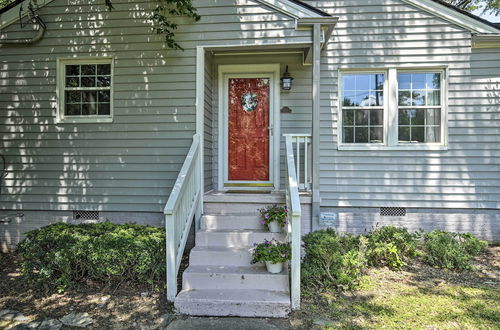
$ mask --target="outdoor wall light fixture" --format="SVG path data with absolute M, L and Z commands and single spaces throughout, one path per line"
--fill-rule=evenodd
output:
M 282 89 L 287 91 L 291 90 L 292 86 L 292 82 L 294 79 L 290 74 L 288 71 L 288 66 L 287 64 L 286 69 L 281 78 L 281 83 Z

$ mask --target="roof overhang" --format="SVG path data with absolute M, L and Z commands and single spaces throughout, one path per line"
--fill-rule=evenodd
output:
M 326 17 L 331 16 L 324 12 L 298 0 L 255 0 L 264 5 L 295 19 L 306 18 L 322 17 Z
M 498 34 L 474 34 L 472 37 L 472 47 L 475 48 L 500 48 L 500 33 L 496 33 Z
M 472 15 L 463 13 L 455 8 L 449 7 L 437 0 L 403 0 L 403 1 L 448 21 L 464 28 L 474 33 L 499 33 L 500 30 L 491 23 L 483 20 Z

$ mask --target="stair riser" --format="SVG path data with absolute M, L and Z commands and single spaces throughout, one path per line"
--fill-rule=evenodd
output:
M 175 308 L 178 313 L 196 316 L 226 316 L 249 317 L 259 317 L 282 318 L 287 317 L 290 312 L 290 304 L 266 302 L 251 303 L 243 302 L 220 302 L 193 300 L 195 301 L 175 299 Z
M 252 247 L 256 243 L 262 243 L 265 239 L 270 240 L 274 238 L 280 241 L 285 241 L 285 235 L 281 233 L 262 233 L 250 232 L 240 233 L 236 232 L 232 233 L 222 232 L 207 232 L 201 231 L 196 233 L 196 245 L 201 246 L 213 246 L 240 247 Z
M 242 251 L 234 252 L 230 251 L 226 252 L 217 251 L 199 251 L 191 250 L 190 258 L 189 261 L 190 265 L 199 265 L 218 266 L 216 265 L 225 266 L 248 266 L 251 264 L 252 256 L 250 251 Z
M 258 210 L 268 205 L 273 205 L 271 204 L 247 203 L 204 203 L 204 213 L 207 214 L 223 214 L 223 215 L 227 214 L 231 215 L 232 214 L 259 215 Z
M 225 215 L 227 216 L 215 215 L 204 215 L 201 220 L 201 230 L 217 230 L 240 229 L 257 229 L 259 230 L 267 228 L 261 224 L 261 220 L 259 216 L 233 216 Z
M 183 290 L 204 290 L 238 290 L 249 289 L 277 291 L 289 291 L 288 275 L 284 273 L 285 274 L 231 274 L 209 273 L 189 273 L 185 272 L 183 275 Z

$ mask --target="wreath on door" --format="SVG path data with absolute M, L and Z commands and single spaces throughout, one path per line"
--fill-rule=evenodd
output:
M 257 108 L 258 104 L 258 97 L 256 93 L 246 93 L 242 95 L 242 99 L 241 101 L 243 110 L 246 112 L 251 112 L 255 110 Z

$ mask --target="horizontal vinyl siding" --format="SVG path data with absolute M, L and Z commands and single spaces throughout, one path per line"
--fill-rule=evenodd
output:
M 307 1 L 340 18 L 329 44 L 321 59 L 321 101 L 320 164 L 321 206 L 326 207 L 370 207 L 393 206 L 436 208 L 500 208 L 500 97 L 498 90 L 500 79 L 500 51 L 496 49 L 471 49 L 471 34 L 461 28 L 397 0 L 380 1 L 376 0 L 332 1 Z M 338 90 L 338 70 L 347 68 L 370 69 L 411 64 L 433 66 L 448 66 L 449 87 L 448 130 L 449 147 L 447 151 L 337 151 Z
M 62 210 L 82 209 L 112 211 L 161 212 L 191 144 L 196 128 L 195 100 L 196 46 L 209 45 L 273 44 L 277 43 L 310 41 L 310 32 L 295 30 L 294 20 L 252 1 L 193 1 L 203 19 L 196 23 L 186 19 L 175 19 L 180 24 L 176 34 L 177 41 L 185 48 L 185 52 L 166 49 L 162 36 L 153 33 L 146 12 L 155 6 L 155 1 L 113 1 L 114 10 L 108 12 L 101 0 L 69 5 L 65 0 L 55 0 L 38 12 L 47 24 L 45 37 L 33 46 L 0 47 L 0 133 L 2 137 L 1 153 L 7 158 L 7 173 L 0 197 L 1 209 Z M 75 56 L 114 56 L 114 123 L 96 124 L 56 124 L 56 58 Z M 1 32 L 9 38 L 33 35 L 28 29 L 20 31 L 18 23 Z M 205 188 L 209 188 L 210 166 L 206 166 Z M 210 136 L 207 129 L 205 148 L 210 148 Z M 210 163 L 210 155 L 206 154 L 205 165 Z M 205 110 L 210 112 L 210 99 Z M 210 127 L 210 115 L 205 122 Z

